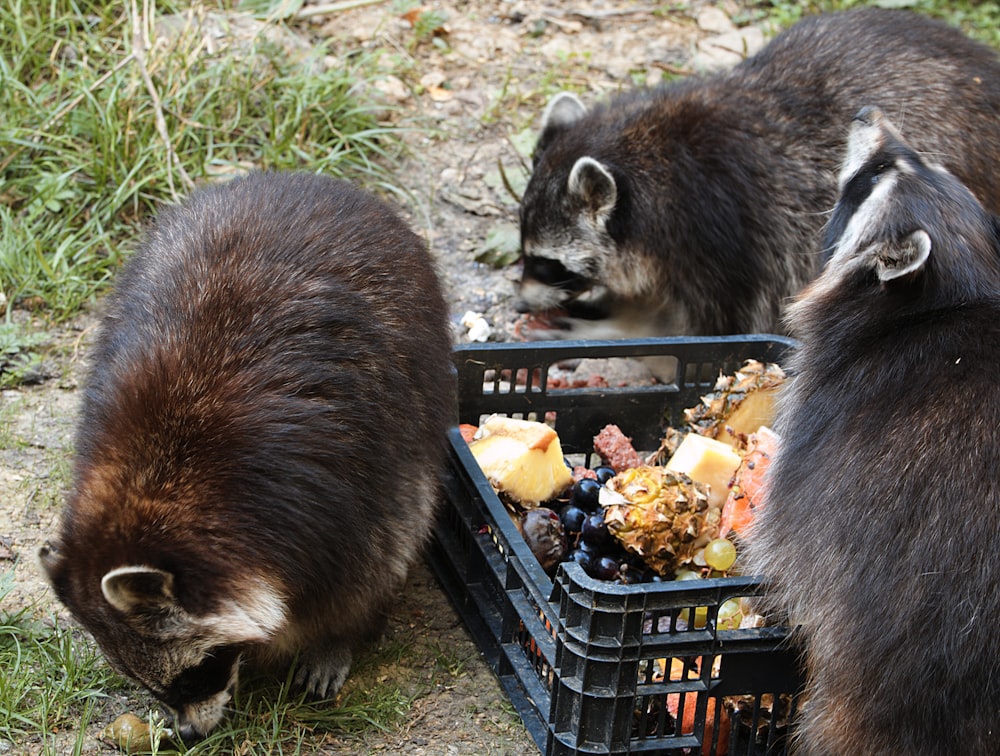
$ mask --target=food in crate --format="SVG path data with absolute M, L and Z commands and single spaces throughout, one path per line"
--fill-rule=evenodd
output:
M 701 435 L 719 440 L 732 446 L 739 446 L 744 443 L 745 437 L 762 426 L 768 426 L 773 422 L 777 392 L 787 376 L 777 364 L 749 360 L 733 375 L 720 375 L 711 393 L 703 397 L 699 406 L 685 410 L 684 416 L 687 427 Z
M 528 510 L 559 495 L 572 483 L 572 474 L 565 464 L 560 442 L 555 431 L 543 423 L 494 415 L 481 425 L 471 438 L 470 449 L 493 487 L 516 506 Z
M 685 410 L 683 427 L 667 429 L 659 448 L 647 455 L 639 454 L 619 427 L 609 424 L 594 436 L 594 450 L 604 463 L 595 469 L 570 468 L 564 459 L 556 430 L 542 422 L 492 415 L 477 429 L 463 429 L 471 451 L 545 570 L 553 575 L 561 560 L 576 561 L 593 578 L 630 582 L 723 575 L 738 570 L 735 543 L 752 516 L 764 472 L 779 440 L 770 429 L 776 393 L 785 377 L 778 365 L 748 360 L 737 372 L 721 376 L 698 406 Z

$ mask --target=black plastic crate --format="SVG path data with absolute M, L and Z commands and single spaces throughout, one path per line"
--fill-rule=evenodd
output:
M 576 564 L 563 563 L 553 581 L 540 567 L 456 429 L 450 430 L 450 457 L 444 480 L 445 498 L 430 562 L 543 754 L 783 754 L 801 680 L 786 628 L 716 629 L 718 608 L 729 598 L 755 595 L 761 587 L 753 577 L 625 585 L 592 579 Z M 608 423 L 618 424 L 639 450 L 656 450 L 666 426 L 681 423 L 681 412 L 710 390 L 720 372 L 733 372 L 748 358 L 780 363 L 794 342 L 774 335 L 472 345 L 455 349 L 459 386 L 459 422 L 477 424 L 493 412 L 547 421 L 557 429 L 564 452 L 593 467 L 592 437 Z M 549 388 L 551 366 L 582 358 L 656 357 L 660 372 L 672 366 L 673 378 L 655 385 L 614 388 Z

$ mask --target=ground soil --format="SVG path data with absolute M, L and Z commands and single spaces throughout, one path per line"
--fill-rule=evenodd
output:
M 331 66 L 358 49 L 382 53 L 383 74 L 373 85 L 399 119 L 420 127 L 407 136 L 409 155 L 395 172 L 396 182 L 407 191 L 394 200 L 435 253 L 449 298 L 457 342 L 470 338 L 463 317 L 470 311 L 483 318 L 493 341 L 516 339 L 515 285 L 517 265 L 494 266 L 476 262 L 477 256 L 492 249 L 511 256 L 517 245 L 517 193 L 527 179 L 531 140 L 547 98 L 563 88 L 573 89 L 587 102 L 697 68 L 730 64 L 763 40 L 758 28 L 732 26 L 742 9 L 734 4 L 641 2 L 632 0 L 523 2 L 516 0 L 430 0 L 417 15 L 404 15 L 398 3 L 381 2 L 289 22 L 290 33 L 312 45 L 326 42 Z M 395 675 L 416 698 L 400 726 L 359 736 L 329 736 L 322 748 L 323 753 L 531 754 L 536 748 L 426 564 L 418 564 L 391 619 L 388 637 L 409 649 L 400 663 L 372 658 L 381 675 Z M 38 614 L 68 620 L 39 576 L 34 555 L 47 534 L 52 534 L 68 478 L 72 429 L 97 312 L 53 330 L 41 383 L 3 391 L 0 397 L 0 570 L 13 573 L 16 587 L 0 607 L 0 611 L 31 605 Z M 138 691 L 107 706 L 97 727 L 125 709 L 144 710 L 151 700 Z M 0 753 L 38 753 L 38 742 L 0 743 Z M 113 752 L 111 747 L 89 737 L 86 753 Z M 316 2 L 302 6 L 307 14 L 325 4 Z

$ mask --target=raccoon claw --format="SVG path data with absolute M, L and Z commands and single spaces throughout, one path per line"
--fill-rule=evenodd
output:
M 293 682 L 295 688 L 306 693 L 310 699 L 331 699 L 337 694 L 345 682 L 351 666 L 352 654 L 348 647 L 341 646 L 326 650 L 304 653 L 301 658 Z

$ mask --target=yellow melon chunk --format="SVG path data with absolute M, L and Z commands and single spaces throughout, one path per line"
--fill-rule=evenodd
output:
M 725 502 L 728 494 L 728 487 L 742 459 L 732 447 L 723 442 L 694 433 L 688 433 L 678 447 L 666 465 L 666 469 L 687 474 L 691 479 L 709 486 L 709 505 L 721 508 Z
M 494 488 L 525 508 L 533 508 L 563 492 L 572 482 L 572 475 L 565 463 L 557 433 L 549 426 L 543 423 L 498 416 L 493 416 L 481 425 L 469 447 L 484 473 Z

